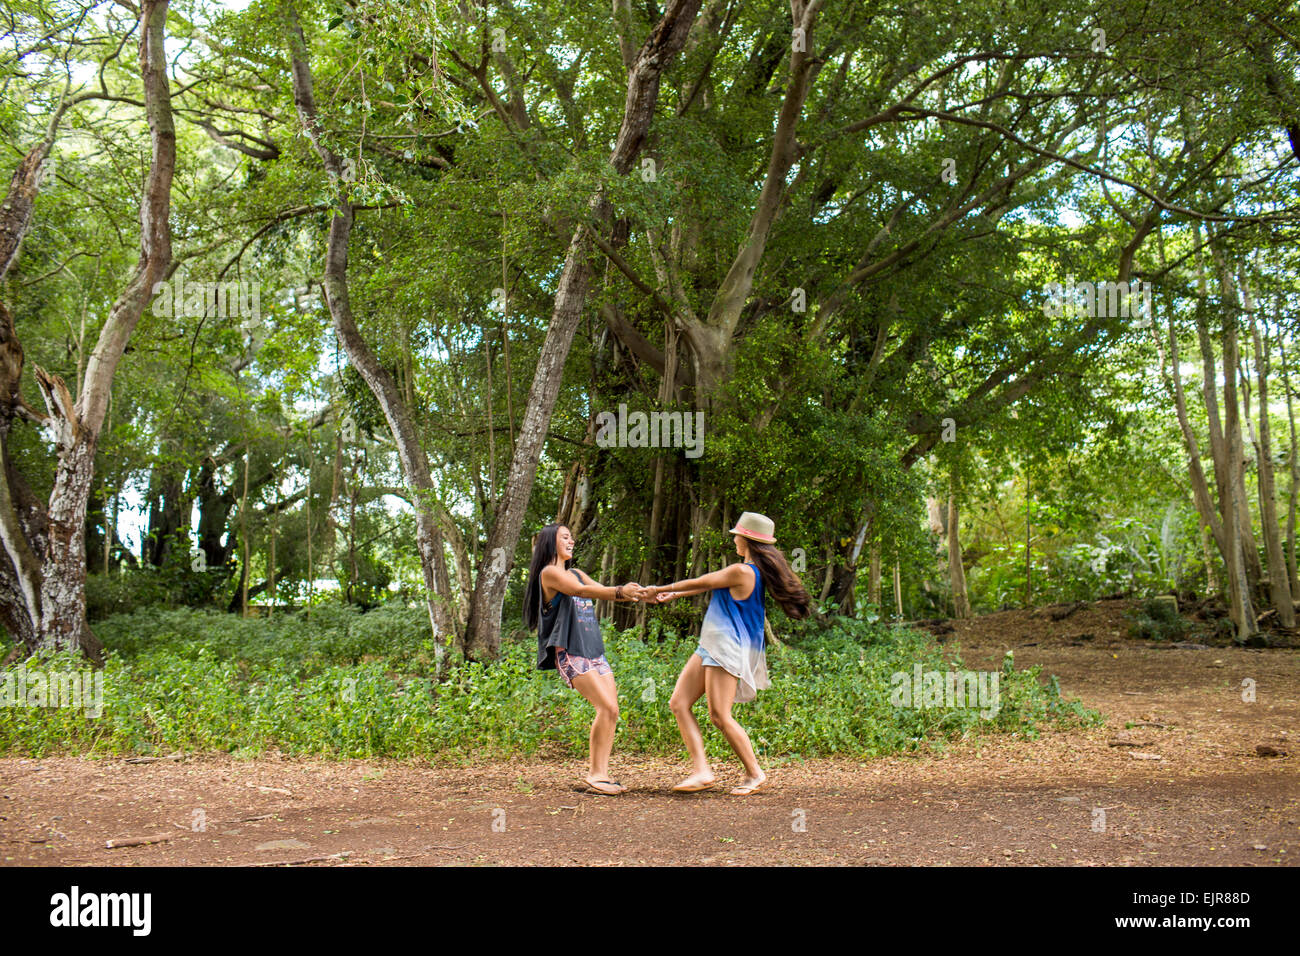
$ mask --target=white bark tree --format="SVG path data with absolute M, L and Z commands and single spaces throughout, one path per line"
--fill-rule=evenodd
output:
M 7 628 L 29 649 L 76 647 L 97 661 L 102 649 L 85 618 L 86 561 L 84 528 L 97 445 L 107 410 L 113 377 L 130 338 L 151 297 L 154 284 L 165 276 L 172 258 L 169 218 L 176 149 L 164 41 L 168 0 L 142 0 L 139 11 L 139 58 L 151 147 L 151 164 L 144 183 L 140 212 L 140 254 L 130 280 L 113 305 L 86 368 L 81 393 L 74 398 L 63 379 L 35 366 L 34 378 L 47 410 L 44 416 L 27 406 L 20 393 L 23 357 L 11 314 L 0 305 L 0 349 L 4 379 L 0 402 L 0 532 L 4 554 L 0 562 L 0 613 Z M 53 443 L 57 462 L 53 487 L 47 505 L 38 503 L 9 460 L 7 439 L 15 419 L 20 417 L 42 424 Z M 30 227 L 39 162 L 49 152 L 56 121 L 46 139 L 25 157 L 13 179 L 0 228 L 0 269 L 7 271 L 17 257 L 22 239 Z

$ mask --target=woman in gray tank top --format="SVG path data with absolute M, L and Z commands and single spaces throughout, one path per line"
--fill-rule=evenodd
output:
M 617 588 L 600 585 L 579 569 L 570 568 L 575 540 L 566 526 L 551 524 L 542 529 L 535 541 L 525 599 L 524 615 L 527 626 L 538 631 L 538 669 L 557 669 L 566 685 L 579 691 L 597 710 L 589 737 L 590 767 L 585 782 L 591 792 L 614 795 L 627 789 L 609 777 L 608 763 L 618 716 L 617 690 L 612 671 L 604 656 L 604 648 L 593 602 L 597 599 L 638 601 L 643 589 L 636 582 Z

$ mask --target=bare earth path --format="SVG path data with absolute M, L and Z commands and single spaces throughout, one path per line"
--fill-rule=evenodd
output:
M 1036 664 L 1059 677 L 1063 691 L 1108 715 L 1107 727 L 1020 740 L 1000 736 L 962 742 L 935 756 L 769 764 L 773 787 L 750 798 L 731 798 L 724 789 L 697 795 L 671 795 L 667 787 L 686 772 L 683 763 L 615 755 L 615 771 L 631 791 L 615 799 L 580 793 L 577 761 L 498 763 L 465 769 L 390 762 L 202 757 L 131 765 L 120 759 L 0 758 L 0 861 L 7 865 L 240 865 L 296 862 L 300 865 L 575 864 L 1300 865 L 1300 651 L 1160 648 L 1123 639 L 1119 609 L 1103 602 L 1054 625 L 1018 611 L 958 624 L 946 643 L 959 643 L 968 668 L 993 669 L 1011 648 L 1020 667 Z M 1241 700 L 1244 678 L 1255 681 L 1255 702 Z M 739 767 L 719 767 L 724 784 L 737 780 Z M 161 841 L 108 849 L 114 839 Z M 1260 757 L 1260 745 L 1288 756 Z M 1110 747 L 1121 736 L 1138 746 Z

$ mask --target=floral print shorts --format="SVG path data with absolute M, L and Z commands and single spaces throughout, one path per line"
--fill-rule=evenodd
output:
M 567 687 L 573 688 L 573 678 L 580 675 L 593 672 L 597 674 L 612 674 L 612 669 L 603 655 L 593 659 L 571 655 L 564 649 L 557 647 L 555 651 L 556 668 Z

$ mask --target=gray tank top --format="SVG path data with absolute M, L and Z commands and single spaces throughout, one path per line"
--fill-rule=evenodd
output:
M 538 632 L 538 669 L 555 669 L 555 648 L 563 648 L 569 655 L 594 659 L 603 655 L 604 647 L 599 624 L 596 618 L 594 602 L 590 599 L 558 592 L 548 605 L 544 602 L 539 581 L 539 596 L 540 614 Z M 582 583 L 582 577 L 570 568 L 571 573 Z

